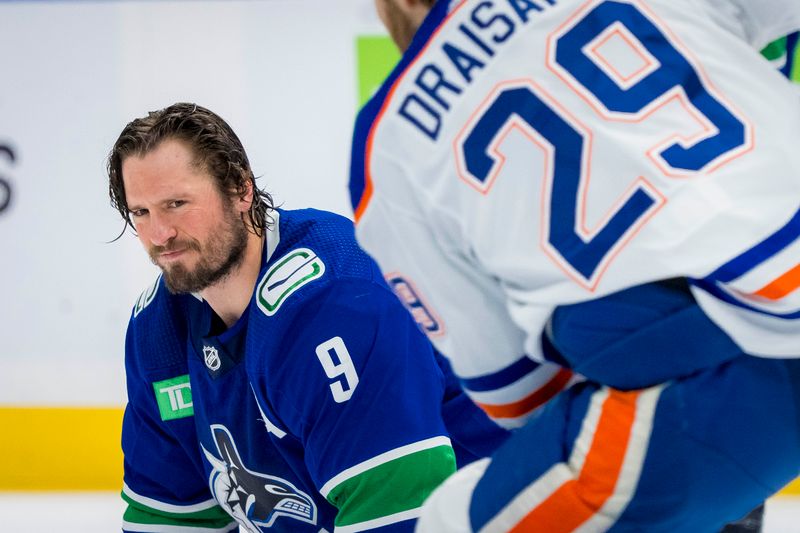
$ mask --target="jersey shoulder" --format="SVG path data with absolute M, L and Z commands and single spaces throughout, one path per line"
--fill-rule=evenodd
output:
M 356 241 L 353 222 L 348 218 L 329 212 L 313 209 L 290 211 L 280 211 L 278 243 L 265 265 L 260 283 L 269 278 L 269 289 L 294 287 L 298 280 L 298 268 L 309 276 L 321 281 L 314 286 L 321 287 L 337 283 L 344 279 L 360 279 L 370 282 L 383 279 L 375 263 L 360 247 Z M 283 281 L 288 275 L 295 283 Z M 300 276 L 303 280 L 307 276 Z
M 161 275 L 139 295 L 134 305 L 128 327 L 126 342 L 126 355 L 129 365 L 133 365 L 146 372 L 185 364 L 184 344 L 188 330 L 188 308 L 194 299 L 199 305 L 199 301 L 194 295 L 174 295 L 169 292 Z
M 335 310 L 333 304 L 343 305 L 356 300 L 364 303 L 363 295 L 389 291 L 375 263 L 356 243 L 352 221 L 336 214 L 310 209 L 293 211 L 278 210 L 277 214 L 278 226 L 267 234 L 267 249 L 271 249 L 259 275 L 250 309 L 249 336 L 258 338 L 263 353 L 267 353 L 300 324 L 346 321 L 345 313 Z

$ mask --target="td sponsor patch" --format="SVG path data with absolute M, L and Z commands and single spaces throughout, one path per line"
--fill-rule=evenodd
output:
M 194 416 L 191 388 L 188 374 L 153 383 L 153 386 L 162 421 L 164 421 Z

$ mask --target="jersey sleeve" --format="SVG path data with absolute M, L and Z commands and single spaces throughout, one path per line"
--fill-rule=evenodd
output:
M 151 291 L 150 301 L 140 298 L 128 327 L 125 350 L 128 402 L 123 419 L 122 444 L 124 455 L 124 480 L 122 496 L 127 505 L 123 518 L 123 532 L 161 531 L 233 532 L 238 527 L 230 516 L 222 510 L 211 496 L 199 457 L 192 407 L 191 390 L 185 356 L 180 343 L 180 328 L 170 318 L 170 303 L 156 293 L 165 289 L 157 284 Z
M 455 468 L 454 452 L 440 413 L 444 387 L 443 376 L 436 363 L 430 345 L 386 285 L 358 280 L 348 280 L 336 283 L 309 301 L 292 321 L 281 351 L 282 361 L 258 387 L 265 391 L 280 423 L 299 439 L 304 450 L 306 467 L 319 492 L 338 509 L 335 526 L 347 530 L 411 531 L 423 501 Z
M 444 423 L 449 433 L 456 457 L 457 465 L 459 469 L 476 460 L 491 456 L 506 440 L 511 432 L 503 428 L 495 422 L 468 397 L 456 375 L 452 371 L 449 361 L 434 349 L 434 354 L 445 379 L 445 394 L 442 406 L 442 414 Z
M 769 357 L 797 357 L 800 353 L 800 265 L 797 260 L 800 255 L 800 211 L 774 232 L 725 263 L 703 278 L 691 279 L 694 296 L 707 314 L 724 328 L 743 349 L 751 354 Z

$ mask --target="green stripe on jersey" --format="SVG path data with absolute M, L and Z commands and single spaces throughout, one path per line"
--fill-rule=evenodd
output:
M 328 501 L 339 509 L 335 522 L 336 527 L 349 526 L 418 508 L 434 489 L 456 470 L 455 456 L 452 447 L 448 445 L 440 445 L 398 457 L 369 469 L 345 480 L 330 490 L 327 496 Z
M 768 60 L 773 61 L 783 58 L 787 52 L 787 38 L 783 37 L 767 45 L 760 53 Z
M 767 45 L 761 52 L 763 56 L 774 64 L 776 68 L 782 68 L 786 65 L 787 61 L 792 61 L 792 68 L 788 75 L 792 81 L 800 83 L 800 46 L 794 46 L 791 50 L 788 46 L 788 39 L 783 37 Z
M 184 513 L 177 513 L 156 509 L 145 505 L 132 499 L 123 492 L 120 496 L 129 504 L 123 515 L 123 520 L 129 523 L 148 525 L 164 525 L 214 529 L 221 529 L 233 523 L 233 518 L 219 506 L 215 506 L 199 511 Z

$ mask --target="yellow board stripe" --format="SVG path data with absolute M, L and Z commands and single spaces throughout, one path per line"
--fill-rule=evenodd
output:
M 123 458 L 120 445 L 123 408 L 50 408 L 0 407 L 0 426 L 2 433 L 0 440 L 0 491 L 66 491 L 121 490 Z M 779 495 L 800 496 L 800 477 L 783 489 Z
M 120 443 L 123 408 L 33 408 L 0 406 L 0 426 L 2 430 L 0 441 L 0 490 L 24 491 L 29 490 L 120 490 L 122 485 L 123 458 Z
M 785 487 L 779 494 L 780 495 L 792 496 L 796 496 L 800 495 L 800 478 L 798 478 Z

